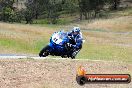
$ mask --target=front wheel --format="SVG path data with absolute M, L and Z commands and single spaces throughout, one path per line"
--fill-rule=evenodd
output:
M 49 46 L 48 45 L 42 49 L 39 54 L 40 57 L 45 57 L 49 55 Z

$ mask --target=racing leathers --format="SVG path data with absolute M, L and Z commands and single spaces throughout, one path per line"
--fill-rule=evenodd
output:
M 81 50 L 83 41 L 82 33 L 80 32 L 79 34 L 75 35 L 71 32 L 70 33 L 69 31 L 68 36 L 72 37 L 75 41 L 75 45 L 72 45 L 73 49 L 74 48 L 71 53 L 72 53 L 73 56 L 76 56 L 79 51 Z

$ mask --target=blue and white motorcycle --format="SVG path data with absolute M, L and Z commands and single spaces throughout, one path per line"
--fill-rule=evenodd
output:
M 56 56 L 61 56 L 63 58 L 67 58 L 71 57 L 73 60 L 75 57 L 75 55 L 72 55 L 72 53 L 74 50 L 74 48 L 70 46 L 72 45 L 70 44 L 74 45 L 75 43 L 74 39 L 71 37 L 69 37 L 67 33 L 63 31 L 59 31 L 61 32 L 55 32 L 50 39 L 50 43 L 41 50 L 39 54 L 40 57 L 45 57 L 49 55 Z

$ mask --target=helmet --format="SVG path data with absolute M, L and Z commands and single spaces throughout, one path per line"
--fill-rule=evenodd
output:
M 78 27 L 74 27 L 72 31 L 74 33 L 75 32 L 79 33 L 80 32 L 80 28 Z

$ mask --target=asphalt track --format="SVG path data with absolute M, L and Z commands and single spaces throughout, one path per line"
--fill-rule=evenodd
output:
M 111 61 L 101 60 L 97 60 L 83 59 L 74 59 L 68 58 L 54 57 L 55 58 L 51 57 L 53 58 L 46 56 L 48 57 L 40 57 L 36 55 L 25 55 L 11 54 L 0 54 L 0 59 L 39 59 L 37 60 L 41 59 L 45 60 L 43 59 L 48 59 L 53 60 L 51 59 L 56 60 L 79 60 L 86 61 L 84 60 L 89 61 L 93 61 L 106 62 L 118 62 L 116 61 Z

